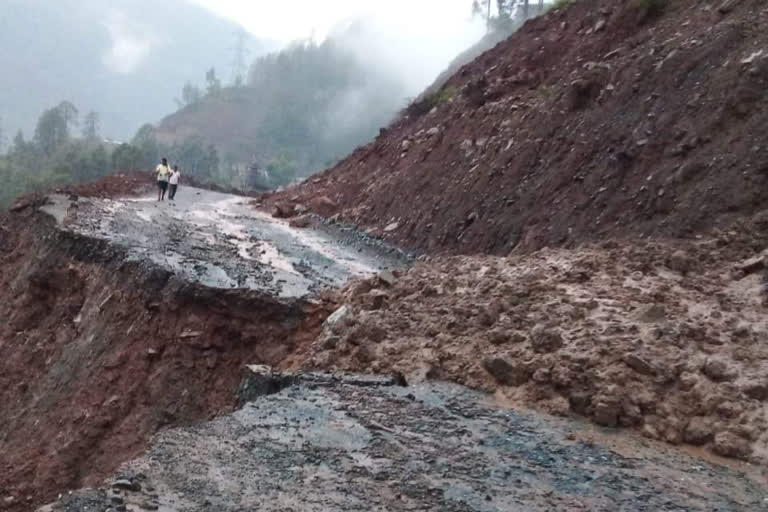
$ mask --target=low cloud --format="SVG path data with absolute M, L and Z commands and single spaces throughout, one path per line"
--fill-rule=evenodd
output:
M 103 23 L 109 34 L 111 41 L 110 47 L 106 49 L 102 57 L 103 64 L 110 70 L 117 73 L 126 74 L 135 73 L 155 46 L 159 43 L 160 39 L 152 32 L 151 28 L 132 21 L 125 13 L 111 9 Z

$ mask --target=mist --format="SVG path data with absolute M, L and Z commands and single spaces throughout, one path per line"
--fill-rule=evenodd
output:
M 223 17 L 240 23 L 256 38 L 281 41 L 286 45 L 297 40 L 312 40 L 319 43 L 329 38 L 342 42 L 370 68 L 396 78 L 403 83 L 409 96 L 416 96 L 437 77 L 457 55 L 482 37 L 485 27 L 483 21 L 471 18 L 471 2 L 467 0 L 391 0 L 385 1 L 363 0 L 300 0 L 288 3 L 259 2 L 243 2 L 236 0 L 193 0 Z

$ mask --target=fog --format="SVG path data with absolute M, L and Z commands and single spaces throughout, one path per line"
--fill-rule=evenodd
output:
M 191 0 L 225 18 L 241 24 L 256 38 L 280 41 L 285 44 L 295 40 L 312 39 L 318 42 L 343 32 L 346 42 L 350 40 L 348 27 L 358 23 L 366 28 L 351 49 L 370 66 L 399 78 L 405 85 L 409 95 L 415 96 L 445 68 L 455 56 L 478 40 L 484 33 L 484 24 L 479 20 L 471 18 L 471 0 L 298 0 L 291 2 L 228 0 Z

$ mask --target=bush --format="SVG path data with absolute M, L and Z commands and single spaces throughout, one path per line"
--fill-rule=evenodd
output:
M 412 116 L 419 117 L 426 114 L 439 104 L 453 99 L 456 95 L 455 87 L 447 86 L 427 94 L 422 97 L 415 100 L 406 107 L 405 113 Z

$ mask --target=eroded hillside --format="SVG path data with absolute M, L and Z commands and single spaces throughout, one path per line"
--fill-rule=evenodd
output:
M 337 166 L 298 187 L 268 198 L 270 203 L 308 202 L 313 197 L 326 196 L 335 203 L 341 218 L 410 247 L 427 251 L 505 254 L 514 249 L 531 250 L 548 245 L 573 246 L 586 240 L 608 237 L 685 236 L 768 206 L 764 193 L 768 160 L 766 89 L 768 82 L 768 6 L 761 0 L 694 1 L 602 0 L 594 2 L 577 1 L 529 22 L 515 34 L 463 68 L 438 93 L 410 107 L 404 116 Z

